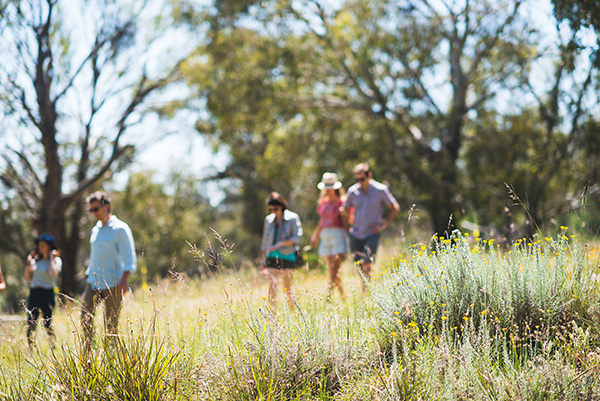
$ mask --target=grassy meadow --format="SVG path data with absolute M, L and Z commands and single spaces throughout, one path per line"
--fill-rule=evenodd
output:
M 54 349 L 49 346 L 45 333 L 38 327 L 36 348 L 28 350 L 23 326 L 1 323 L 0 400 L 600 400 L 600 251 L 597 244 L 585 244 L 563 227 L 559 233 L 531 241 L 521 240 L 503 251 L 496 243 L 457 232 L 451 239 L 433 239 L 412 245 L 389 245 L 381 251 L 366 293 L 361 292 L 361 278 L 349 259 L 344 263 L 342 275 L 347 297 L 336 295 L 327 303 L 327 277 L 324 269 L 300 270 L 295 275 L 295 311 L 288 310 L 283 291 L 275 308 L 267 304 L 267 282 L 256 270 L 226 271 L 202 282 L 174 274 L 171 279 L 144 285 L 127 296 L 121 318 L 121 335 L 113 338 L 102 334 L 101 313 L 96 316 L 97 341 L 90 351 L 82 348 L 77 302 L 70 302 L 57 312 L 54 323 L 57 339 Z M 228 268 L 228 250 L 217 250 Z

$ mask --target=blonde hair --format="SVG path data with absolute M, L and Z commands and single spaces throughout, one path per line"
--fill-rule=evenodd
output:
M 341 187 L 337 189 L 334 189 L 334 192 L 339 199 L 343 199 L 344 195 L 345 197 L 345 192 L 343 188 L 344 187 Z M 325 198 L 327 194 L 327 190 L 326 189 L 322 189 L 324 190 L 321 190 L 319 199 L 321 199 Z

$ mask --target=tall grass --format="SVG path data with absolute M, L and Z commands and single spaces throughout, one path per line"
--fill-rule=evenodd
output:
M 40 336 L 36 350 L 28 351 L 22 327 L 0 343 L 0 400 L 460 400 L 600 400 L 599 301 L 595 251 L 576 242 L 565 229 L 553 238 L 517 242 L 509 251 L 501 251 L 496 244 L 458 233 L 451 239 L 436 239 L 411 247 L 407 255 L 389 256 L 389 264 L 376 269 L 369 284 L 370 294 L 362 295 L 360 277 L 349 261 L 342 271 L 348 297 L 327 303 L 327 278 L 321 270 L 296 272 L 295 310 L 288 310 L 282 295 L 276 311 L 266 302 L 267 288 L 257 271 L 225 271 L 202 283 L 174 274 L 172 280 L 155 281 L 148 290 L 138 290 L 125 301 L 119 337 L 98 336 L 96 345 L 87 351 L 81 345 L 77 312 L 67 307 L 57 313 L 55 324 L 59 346 L 53 350 Z M 228 246 L 210 250 L 210 260 L 227 261 Z

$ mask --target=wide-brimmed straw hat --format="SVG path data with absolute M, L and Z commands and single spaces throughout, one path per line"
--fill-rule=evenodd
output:
M 323 174 L 321 182 L 319 182 L 317 186 L 319 190 L 330 189 L 338 189 L 342 187 L 342 184 L 338 179 L 337 173 L 327 172 Z

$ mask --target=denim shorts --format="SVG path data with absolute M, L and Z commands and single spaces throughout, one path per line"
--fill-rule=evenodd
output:
M 379 233 L 373 234 L 363 239 L 360 239 L 350 235 L 350 243 L 352 251 L 354 254 L 354 261 L 359 262 L 368 261 L 372 263 L 376 255 L 377 250 L 380 237 Z
M 345 230 L 341 228 L 329 227 L 324 229 L 320 232 L 318 253 L 320 257 L 324 257 L 338 255 L 347 254 L 349 249 L 348 236 Z

